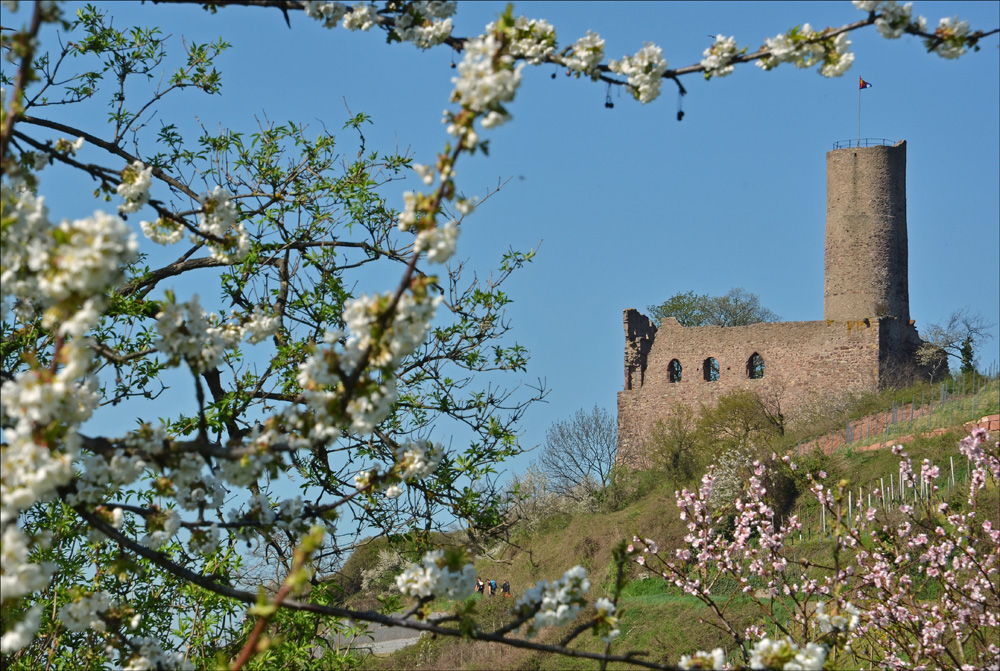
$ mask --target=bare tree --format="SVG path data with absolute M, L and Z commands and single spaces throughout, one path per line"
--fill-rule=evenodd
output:
M 546 432 L 546 443 L 539 460 L 540 469 L 546 476 L 547 486 L 551 492 L 578 500 L 589 497 L 609 485 L 611 472 L 617 449 L 617 421 L 605 410 L 595 405 L 591 411 L 578 410 L 571 419 L 555 421 Z
M 989 331 L 996 325 L 978 312 L 973 313 L 967 306 L 952 312 L 944 322 L 931 323 L 924 334 L 927 341 L 918 354 L 922 363 L 936 364 L 935 373 L 949 356 L 961 363 L 961 372 L 973 372 L 975 365 L 975 351 L 983 344 L 993 338 Z

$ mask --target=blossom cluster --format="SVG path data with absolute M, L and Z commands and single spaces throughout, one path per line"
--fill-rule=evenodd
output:
M 171 245 L 176 243 L 183 239 L 184 233 L 183 227 L 178 223 L 162 217 L 152 222 L 144 220 L 140 222 L 140 226 L 145 236 L 156 244 L 165 245 Z
M 618 627 L 618 619 L 615 614 L 616 610 L 615 604 L 609 599 L 602 597 L 597 600 L 594 605 L 596 616 L 598 631 L 603 632 L 602 640 L 606 643 L 610 643 L 620 635 L 620 630 Z
M 453 29 L 453 23 L 450 17 L 454 15 L 457 5 L 455 1 L 431 0 L 422 0 L 408 3 L 405 7 L 405 11 L 396 17 L 393 31 L 401 41 L 410 42 L 422 49 L 427 49 L 441 43 L 450 36 Z
M 325 28 L 335 28 L 348 12 L 347 6 L 343 3 L 334 1 L 316 0 L 307 0 L 304 4 L 304 8 L 305 14 L 309 17 L 323 22 Z
M 144 671 L 150 669 L 182 669 L 193 668 L 191 662 L 186 659 L 183 651 L 164 651 L 161 644 L 153 638 L 144 636 L 130 639 L 129 645 L 135 652 L 126 662 L 123 671 Z
M 70 155 L 75 155 L 82 147 L 85 141 L 83 137 L 78 137 L 76 140 L 72 141 L 62 138 L 58 139 L 55 144 L 55 149 L 60 152 Z
M 750 662 L 750 669 L 775 669 L 791 671 L 822 671 L 829 652 L 825 645 L 813 642 L 808 643 L 801 647 L 789 638 L 785 637 L 780 639 L 774 639 L 764 638 L 755 643 L 751 651 Z
M 689 655 L 682 655 L 679 660 L 678 665 L 679 669 L 717 670 L 726 668 L 726 658 L 725 651 L 721 648 L 716 648 L 709 652 L 699 650 Z
M 124 199 L 124 203 L 118 206 L 119 212 L 124 213 L 136 212 L 149 201 L 149 192 L 152 182 L 152 167 L 146 167 L 142 161 L 136 160 L 122 171 L 122 181 L 117 188 L 117 193 Z
M 493 33 L 467 40 L 462 62 L 458 66 L 458 75 L 451 80 L 455 86 L 451 95 L 452 101 L 477 114 L 485 114 L 482 124 L 485 129 L 501 125 L 511 117 L 502 104 L 513 100 L 522 78 L 523 63 L 515 64 L 513 56 L 502 51 L 502 42 Z
M 875 25 L 881 35 L 888 39 L 895 39 L 907 32 L 928 34 L 927 19 L 922 16 L 912 17 L 912 2 L 901 5 L 894 0 L 854 0 L 853 4 L 863 11 L 877 14 Z M 971 37 L 969 23 L 956 17 L 940 19 L 937 27 L 930 36 L 924 38 L 924 44 L 928 50 L 948 59 L 955 59 L 966 53 Z
M 371 29 L 377 22 L 377 14 L 373 5 L 365 2 L 361 2 L 354 5 L 352 9 L 343 16 L 343 25 L 345 29 L 356 31 L 356 30 L 367 31 Z
M 391 295 L 360 296 L 346 303 L 342 314 L 348 332 L 327 332 L 324 340 L 329 346 L 319 348 L 300 365 L 297 379 L 302 389 L 303 410 L 291 409 L 284 416 L 286 428 L 302 434 L 306 446 L 315 442 L 325 443 L 338 439 L 345 424 L 357 435 L 369 435 L 379 423 L 387 417 L 397 397 L 396 382 L 390 371 L 423 342 L 442 296 L 428 296 L 425 291 L 403 293 L 399 298 L 389 324 L 383 324 L 384 313 L 392 299 Z M 347 390 L 346 382 L 356 374 L 354 393 L 342 404 Z M 365 361 L 376 369 L 358 373 L 357 368 Z
M 3 183 L 1 196 L 6 216 L 12 216 L 3 231 L 3 247 L 0 253 L 0 283 L 2 290 L 4 319 L 8 308 L 8 299 L 13 298 L 19 316 L 26 321 L 40 313 L 43 317 L 43 325 L 67 336 L 81 336 L 99 317 L 105 291 L 122 277 L 122 267 L 136 258 L 138 245 L 127 225 L 118 218 L 99 211 L 89 218 L 52 224 L 43 200 L 21 185 Z
M 90 218 L 52 224 L 43 200 L 13 179 L 0 187 L 5 220 L 2 230 L 0 281 L 5 320 L 9 298 L 19 318 L 28 321 L 41 314 L 42 324 L 60 336 L 52 353 L 52 365 L 42 366 L 34 361 L 0 387 L 0 408 L 3 414 L 4 444 L 0 457 L 0 524 L 3 528 L 0 579 L 3 604 L 44 587 L 55 568 L 52 564 L 30 564 L 28 558 L 32 546 L 45 543 L 43 539 L 31 537 L 14 524 L 21 512 L 38 502 L 49 499 L 73 478 L 73 463 L 80 451 L 79 425 L 89 419 L 99 400 L 94 381 L 87 378 L 93 360 L 85 334 L 98 322 L 108 289 L 121 279 L 123 266 L 134 259 L 138 248 L 133 235 L 119 218 L 98 212 Z M 2 644 L 6 653 L 25 645 L 39 625 L 39 613 L 32 607 L 16 622 L 8 622 Z
M 627 55 L 620 60 L 610 60 L 609 69 L 613 72 L 626 76 L 629 88 L 635 98 L 644 104 L 652 101 L 659 97 L 663 74 L 667 68 L 667 62 L 663 56 L 661 48 L 650 42 L 644 42 L 644 46 L 633 56 Z
M 239 321 L 225 321 L 216 313 L 208 313 L 201 307 L 199 298 L 196 294 L 187 303 L 165 302 L 157 316 L 157 330 L 159 337 L 156 343 L 157 349 L 168 356 L 175 364 L 183 359 L 194 372 L 210 370 L 221 363 L 227 350 L 235 347 L 237 343 L 244 339 L 251 343 L 260 342 L 275 333 L 280 325 L 280 319 L 257 308 Z
M 260 492 L 251 496 L 244 508 L 232 509 L 227 513 L 227 519 L 234 524 L 245 524 L 248 528 L 237 532 L 236 536 L 248 540 L 252 535 L 251 527 L 276 528 L 295 533 L 304 533 L 309 526 L 302 516 L 305 504 L 301 497 L 297 497 L 281 500 L 275 507 L 264 492 Z
M 705 69 L 705 78 L 729 76 L 736 68 L 732 62 L 734 57 L 738 54 L 738 48 L 734 37 L 725 37 L 719 33 L 713 45 L 703 52 L 704 57 L 700 63 Z
M 423 50 L 441 43 L 451 35 L 453 24 L 450 17 L 454 15 L 456 8 L 456 1 L 423 0 L 414 2 L 402 3 L 388 9 L 397 11 L 390 33 L 402 42 L 411 42 Z M 350 8 L 340 1 L 308 0 L 304 4 L 304 9 L 307 16 L 323 23 L 325 28 L 336 28 L 339 24 L 350 31 L 367 31 L 379 23 L 379 14 L 374 4 L 366 2 L 357 2 Z
M 946 59 L 955 59 L 966 53 L 966 42 L 970 32 L 969 24 L 957 17 L 940 19 L 938 27 L 933 32 L 934 37 L 925 39 L 925 45 L 931 50 Z M 922 23 L 918 27 L 919 32 L 925 32 L 926 28 Z
M 588 30 L 585 36 L 577 40 L 559 60 L 566 67 L 568 72 L 577 77 L 582 75 L 596 79 L 600 73 L 598 68 L 604 57 L 605 40 L 596 33 Z
M 587 571 L 581 566 L 575 566 L 565 572 L 561 578 L 553 583 L 543 580 L 527 590 L 516 602 L 513 610 L 518 615 L 524 617 L 534 615 L 525 634 L 529 637 L 534 637 L 545 626 L 565 626 L 571 622 L 586 604 L 586 596 L 591 587 Z M 601 603 L 606 614 L 613 614 L 608 603 Z
M 117 449 L 109 459 L 102 455 L 95 454 L 83 456 L 78 462 L 82 468 L 80 474 L 74 481 L 74 491 L 67 495 L 66 500 L 71 506 L 83 503 L 99 503 L 119 493 L 123 487 L 136 481 L 143 473 L 147 463 L 138 455 L 126 453 L 124 449 Z
M 451 220 L 442 227 L 429 228 L 418 233 L 414 246 L 417 252 L 427 252 L 427 260 L 431 263 L 441 264 L 446 262 L 454 253 L 459 232 L 458 224 L 455 220 Z
M 878 32 L 887 39 L 895 39 L 900 37 L 911 24 L 912 10 L 912 3 L 907 3 L 903 5 L 898 4 L 895 0 L 881 1 L 854 0 L 854 5 L 861 10 L 868 12 L 874 12 L 879 15 L 875 22 Z
M 948 663 L 958 635 L 962 637 L 965 658 L 973 666 L 1000 663 L 1000 647 L 991 642 L 1000 623 L 995 575 L 1000 565 L 1000 533 L 989 520 L 977 521 L 976 497 L 987 481 L 1000 482 L 1000 443 L 990 443 L 986 432 L 978 429 L 960 442 L 959 451 L 969 459 L 969 495 L 967 512 L 952 512 L 947 501 L 932 503 L 941 469 L 926 459 L 917 470 L 901 445 L 892 450 L 900 460 L 900 480 L 915 489 L 921 483 L 924 493 L 914 505 L 903 501 L 896 509 L 859 508 L 853 519 L 847 518 L 847 481 L 830 488 L 824 472 L 808 476 L 812 493 L 833 522 L 835 552 L 832 565 L 818 576 L 797 571 L 786 555 L 789 542 L 802 526 L 794 516 L 776 525 L 763 483 L 768 465 L 758 462 L 743 494 L 731 504 L 736 513 L 731 532 L 719 533 L 718 512 L 711 502 L 714 482 L 711 469 L 697 492 L 679 491 L 676 501 L 689 532 L 671 560 L 660 557 L 650 539 L 633 538 L 629 553 L 641 545 L 654 552 L 641 555 L 638 562 L 706 603 L 713 602 L 713 587 L 721 576 L 731 576 L 752 599 L 771 598 L 793 617 L 781 625 L 789 634 L 782 638 L 766 638 L 762 626 L 747 631 L 746 639 L 759 638 L 743 661 L 752 668 L 787 669 L 822 668 L 832 649 L 864 649 L 887 663 L 936 666 Z M 724 653 L 718 650 L 685 656 L 682 668 L 722 668 Z M 939 587 L 938 597 L 929 601 L 918 594 L 930 580 Z M 794 463 L 786 456 L 779 461 L 793 471 Z M 838 556 L 851 556 L 850 564 L 840 565 Z
M 417 480 L 427 478 L 436 471 L 443 457 L 443 450 L 435 447 L 433 443 L 425 440 L 407 442 L 396 450 L 396 458 L 397 466 L 400 471 L 400 477 L 405 481 Z
M 522 58 L 531 64 L 536 65 L 545 62 L 554 55 L 556 47 L 556 37 L 555 28 L 549 23 L 542 19 L 529 19 L 523 15 L 514 19 L 510 35 L 509 53 L 516 58 Z M 486 33 L 490 34 L 498 31 L 498 21 L 486 25 Z
M 60 610 L 58 616 L 64 627 L 70 631 L 80 632 L 89 630 L 100 631 L 105 631 L 106 625 L 100 614 L 109 610 L 112 606 L 112 600 L 106 592 L 96 591 L 90 594 L 81 597 L 64 605 Z
M 772 69 L 782 63 L 791 63 L 800 68 L 810 68 L 821 63 L 820 73 L 825 77 L 839 77 L 850 68 L 854 59 L 854 54 L 848 51 L 851 44 L 845 31 L 830 37 L 830 30 L 816 31 L 807 23 L 801 26 L 772 38 L 767 38 L 765 47 L 770 55 L 756 61 L 757 65 L 766 70 Z
M 462 598 L 473 592 L 477 572 L 473 564 L 464 562 L 464 554 L 439 550 L 434 550 L 425 554 L 419 564 L 411 563 L 396 579 L 397 588 L 405 595 L 426 599 L 435 596 L 444 596 Z
M 249 250 L 249 236 L 242 223 L 238 223 L 238 209 L 231 193 L 219 185 L 209 193 L 203 194 L 200 199 L 202 214 L 200 218 L 200 230 L 211 237 L 205 240 L 214 257 L 226 263 L 234 263 L 244 258 Z
M 387 498 L 396 498 L 404 492 L 401 484 L 428 478 L 436 472 L 444 456 L 444 450 L 426 440 L 409 441 L 394 448 L 395 464 L 391 470 L 383 474 L 381 464 L 358 472 L 355 477 L 356 488 L 360 491 L 371 487 L 375 491 L 384 491 Z

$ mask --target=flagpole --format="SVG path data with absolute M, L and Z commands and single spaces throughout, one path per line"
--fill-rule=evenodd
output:
M 861 101 L 860 94 L 861 88 L 859 85 L 858 92 L 858 143 L 857 147 L 860 148 L 860 143 L 861 131 L 860 133 L 861 125 Z

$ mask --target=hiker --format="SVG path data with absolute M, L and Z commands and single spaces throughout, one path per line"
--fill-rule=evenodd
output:
M 494 596 L 497 588 L 497 584 L 495 579 L 490 579 L 489 583 L 490 589 L 490 597 Z
M 507 597 L 511 597 L 512 595 L 510 591 L 510 587 L 508 579 L 504 579 L 501 588 L 501 592 L 502 596 Z
M 484 582 L 478 575 L 476 579 L 475 591 L 480 594 L 484 594 Z

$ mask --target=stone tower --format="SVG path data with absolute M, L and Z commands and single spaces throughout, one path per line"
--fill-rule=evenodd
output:
M 894 145 L 835 149 L 827 153 L 827 206 L 825 247 L 824 319 L 843 321 L 871 318 L 894 317 L 905 324 L 909 321 L 907 229 L 906 212 L 906 142 L 901 140 Z

